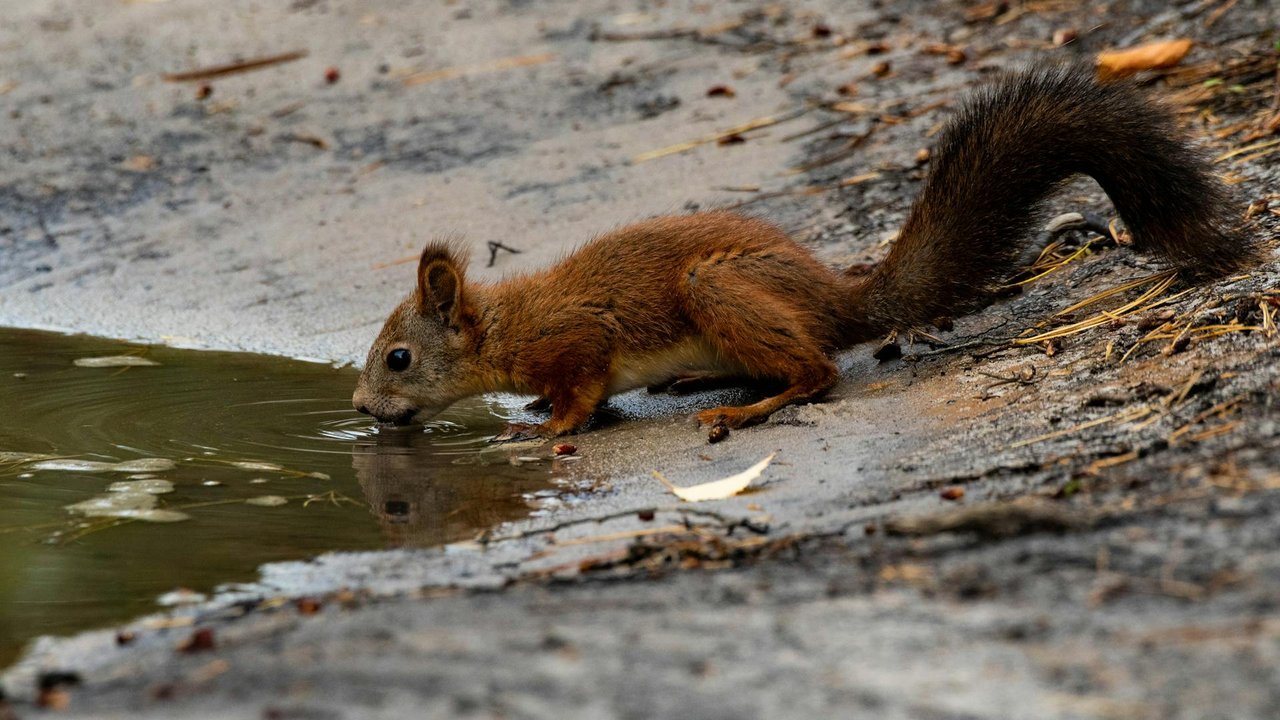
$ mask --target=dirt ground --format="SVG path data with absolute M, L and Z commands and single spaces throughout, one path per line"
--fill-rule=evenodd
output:
M 578 444 L 577 479 L 590 488 L 548 513 L 441 550 L 336 555 L 264 567 L 261 581 L 201 606 L 65 640 L 44 639 L 2 679 L 11 714 L 65 704 L 64 717 L 210 718 L 871 716 L 889 718 L 1266 718 L 1280 706 L 1280 427 L 1276 409 L 1280 275 L 1274 262 L 1206 288 L 1157 287 L 1157 279 L 1065 314 L 1068 307 L 1162 268 L 1135 253 L 1072 234 L 1055 270 L 976 315 L 879 363 L 865 347 L 841 358 L 846 379 L 827 402 L 785 410 L 767 424 L 709 446 L 687 415 L 723 397 L 625 395 Z M 964 90 L 996 71 L 1156 39 L 1190 37 L 1198 43 L 1179 67 L 1144 79 L 1179 108 L 1249 210 L 1253 231 L 1272 239 L 1280 226 L 1280 152 L 1269 154 L 1267 123 L 1279 109 L 1277 10 L 1268 2 L 957 3 L 438 3 L 203 4 L 179 1 L 78 6 L 26 2 L 0 32 L 0 101 L 16 131 L 0 144 L 0 322 L 184 344 L 358 362 L 384 313 L 408 287 L 407 258 L 428 232 L 461 231 L 477 243 L 472 266 L 482 277 L 541 266 L 593 233 L 648 214 L 741 203 L 782 223 L 834 264 L 880 258 L 928 167 L 919 155 Z M 735 473 L 777 450 L 759 490 L 714 503 L 678 506 L 649 471 L 689 484 Z M 305 59 L 211 82 L 210 96 L 160 74 L 306 47 Z M 1051 202 L 1049 212 L 1113 213 L 1098 187 L 1080 181 Z M 1124 317 L 1097 316 L 1149 291 L 1151 295 Z M 489 239 L 517 248 L 487 268 Z M 696 139 L 697 145 L 652 158 L 646 154 Z

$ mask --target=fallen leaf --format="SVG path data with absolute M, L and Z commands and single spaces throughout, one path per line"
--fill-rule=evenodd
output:
M 1054 31 L 1052 38 L 1052 42 L 1055 47 L 1060 47 L 1075 41 L 1078 37 L 1077 31 L 1072 28 L 1061 28 Z
M 153 495 L 166 494 L 174 491 L 174 486 L 171 482 L 160 479 L 141 479 L 143 480 L 122 481 L 113 483 L 107 487 L 108 492 L 139 492 Z
M 166 607 L 173 607 L 183 605 L 191 605 L 205 602 L 208 598 L 205 594 L 186 588 L 177 588 L 158 597 L 155 602 L 159 605 Z
M 180 511 L 159 509 L 139 511 L 123 516 L 128 518 L 147 522 L 162 523 L 180 522 L 190 519 L 189 515 Z
M 678 487 L 670 483 L 658 471 L 653 473 L 674 495 L 687 502 L 696 502 L 729 498 L 745 490 L 753 480 L 759 477 L 773 459 L 776 453 L 772 453 L 752 467 L 738 474 L 719 480 L 688 487 Z
M 1100 80 L 1108 80 L 1127 77 L 1143 70 L 1165 68 L 1177 65 L 1189 51 L 1194 43 L 1189 39 L 1155 42 L 1124 50 L 1113 50 L 1100 52 L 1097 57 L 1097 75 Z
M 295 132 L 283 136 L 283 139 L 306 144 L 321 150 L 328 150 L 331 146 L 329 141 L 322 137 L 313 133 L 299 132 Z
M 842 187 L 856 185 L 875 180 L 881 177 L 881 173 L 873 171 L 850 177 L 842 180 L 840 184 Z
M 41 689 L 36 701 L 37 706 L 47 710 L 58 711 L 66 710 L 70 703 L 70 694 L 64 690 L 57 688 Z
M 233 466 L 242 469 L 260 471 L 278 471 L 283 470 L 283 466 L 273 463 L 254 461 L 235 461 L 230 463 Z
M 275 507 L 283 505 L 287 503 L 287 499 L 281 496 L 270 495 L 246 499 L 244 503 L 252 505 L 267 507 Z
M 21 463 L 30 462 L 47 459 L 53 456 L 46 454 L 18 452 L 4 451 L 0 451 L 0 463 Z
M 85 501 L 66 506 L 67 510 L 78 513 L 86 517 L 108 517 L 159 523 L 184 521 L 191 517 L 184 512 L 156 508 L 157 499 L 154 494 L 132 490 L 114 491 Z
M 153 157 L 141 154 L 132 156 L 121 163 L 121 165 L 124 169 L 136 172 L 147 172 L 151 170 L 155 167 L 155 161 Z
M 146 473 L 160 472 L 174 469 L 178 465 L 172 460 L 161 458 L 143 458 L 134 460 L 126 461 L 115 464 L 113 470 L 117 472 Z
M 1002 0 L 997 2 L 985 2 L 966 8 L 964 13 L 966 22 L 972 23 L 993 18 L 1006 12 L 1009 10 L 1009 2 Z
M 144 492 L 118 492 L 107 495 L 96 497 L 77 503 L 66 506 L 67 510 L 81 514 L 87 517 L 124 517 L 137 512 L 153 509 L 157 501 L 155 496 Z
M 190 615 L 183 615 L 174 617 L 164 617 L 152 618 L 141 621 L 141 626 L 146 629 L 171 629 L 192 626 L 195 621 L 195 617 Z
M 111 356 L 80 358 L 74 359 L 74 365 L 78 367 L 98 368 L 159 366 L 160 363 L 139 356 L 129 355 L 120 355 L 118 356 Z
M 75 472 L 104 472 L 147 473 L 171 470 L 177 466 L 174 461 L 161 458 L 145 458 L 117 463 L 70 459 L 52 459 L 36 462 L 29 467 L 33 470 Z

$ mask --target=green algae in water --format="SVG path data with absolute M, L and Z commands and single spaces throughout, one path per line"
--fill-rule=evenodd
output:
M 12 661 L 30 638 L 111 625 L 157 609 L 156 599 L 178 587 L 207 592 L 224 583 L 252 581 L 264 562 L 304 559 L 326 551 L 438 545 L 470 538 L 485 528 L 529 513 L 528 496 L 552 487 L 547 463 L 516 467 L 485 441 L 503 425 L 481 402 L 446 414 L 427 428 L 379 430 L 349 407 L 357 373 L 321 365 L 252 355 L 185 351 L 28 331 L 0 330 L 0 501 L 0 668 Z M 77 358 L 144 358 L 99 368 L 76 366 Z M 255 506 L 249 501 L 269 495 L 288 500 L 277 506 Z

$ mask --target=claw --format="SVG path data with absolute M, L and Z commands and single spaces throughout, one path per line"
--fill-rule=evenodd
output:
M 546 397 L 540 397 L 525 405 L 524 408 L 526 411 L 539 412 L 550 410 L 552 406 L 551 400 Z
M 539 426 L 520 423 L 512 423 L 507 426 L 503 432 L 493 437 L 490 442 L 496 443 L 522 441 L 537 439 L 541 439 L 541 435 L 539 431 Z

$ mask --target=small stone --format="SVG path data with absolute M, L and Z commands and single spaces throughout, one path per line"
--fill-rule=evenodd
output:
M 728 438 L 730 434 L 729 428 L 723 424 L 715 424 L 710 430 L 708 434 L 708 442 L 712 444 L 718 443 Z

